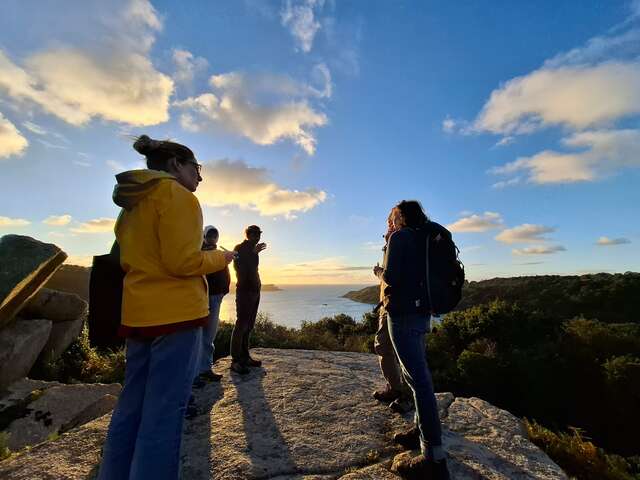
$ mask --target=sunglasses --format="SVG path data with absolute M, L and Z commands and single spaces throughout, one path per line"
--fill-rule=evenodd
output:
M 184 162 L 184 163 L 188 163 L 194 165 L 199 176 L 201 175 L 202 168 L 202 164 L 197 163 L 196 161 L 191 161 L 189 160 Z

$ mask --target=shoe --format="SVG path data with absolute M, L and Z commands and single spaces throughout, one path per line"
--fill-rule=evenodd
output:
M 218 374 L 210 370 L 202 373 L 197 377 L 201 379 L 201 380 L 209 382 L 220 382 L 224 375 Z
M 249 370 L 244 364 L 235 361 L 231 363 L 231 368 L 230 366 L 231 371 L 232 371 L 241 375 L 245 375 L 251 372 Z
M 252 357 L 249 357 L 247 361 L 247 365 L 251 367 L 259 367 L 262 365 L 262 361 L 260 360 L 253 359 Z
M 418 449 L 420 446 L 419 429 L 415 426 L 403 432 L 396 433 L 393 437 L 393 441 L 408 450 Z
M 383 390 L 376 390 L 373 394 L 373 398 L 380 402 L 385 403 L 389 403 L 394 401 L 400 397 L 400 393 L 388 387 Z
M 450 475 L 448 469 L 446 459 L 436 462 L 427 458 L 422 454 L 415 456 L 405 454 L 401 454 L 394 459 L 391 471 L 400 475 L 403 479 L 410 480 L 450 480 Z
M 400 397 L 395 400 L 389 404 L 389 408 L 393 411 L 399 414 L 403 415 L 409 412 L 415 408 L 414 402 L 412 398 L 406 398 Z

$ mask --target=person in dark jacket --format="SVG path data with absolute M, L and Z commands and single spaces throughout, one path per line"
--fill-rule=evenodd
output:
M 261 281 L 258 270 L 259 262 L 259 253 L 266 248 L 266 243 L 259 243 L 262 231 L 257 225 L 251 225 L 245 229 L 245 240 L 234 248 L 237 254 L 234 264 L 237 279 L 236 288 L 236 321 L 231 340 L 231 353 L 232 359 L 231 370 L 237 373 L 244 374 L 249 372 L 248 367 L 260 367 L 262 362 L 251 357 L 249 350 L 249 337 L 254 327 L 260 300 Z
M 223 376 L 212 371 L 215 348 L 214 342 L 218 330 L 220 309 L 223 298 L 229 292 L 230 278 L 230 274 L 228 266 L 221 270 L 205 276 L 208 284 L 209 304 L 209 315 L 207 325 L 203 327 L 202 346 L 198 374 L 198 379 L 202 381 L 211 381 L 218 382 Z M 204 228 L 203 236 L 204 240 L 202 250 L 216 250 L 219 237 L 219 231 L 213 226 L 210 225 Z
M 430 308 L 426 285 L 427 262 L 426 255 L 426 245 L 429 229 L 429 221 L 418 201 L 402 201 L 392 209 L 392 220 L 396 230 L 390 237 L 385 255 L 383 267 L 374 267 L 374 274 L 386 284 L 384 295 L 384 307 L 387 313 L 387 321 L 392 344 L 399 360 L 404 379 L 412 390 L 416 409 L 415 421 L 417 426 L 407 432 L 396 435 L 394 439 L 400 444 L 410 447 L 420 446 L 421 454 L 395 463 L 394 467 L 405 478 L 449 479 L 445 453 L 442 447 L 441 427 L 431 374 L 425 356 L 425 341 L 430 325 Z

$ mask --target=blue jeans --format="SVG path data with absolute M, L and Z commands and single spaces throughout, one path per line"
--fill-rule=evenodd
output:
M 181 438 L 184 416 L 200 352 L 202 328 L 191 328 L 155 338 L 143 339 L 126 339 L 126 361 L 125 382 L 112 416 L 103 451 L 103 455 L 98 480 L 146 479 L 159 479 L 174 480 L 179 477 Z
M 215 350 L 215 346 L 214 342 L 218 330 L 220 309 L 224 294 L 209 295 L 209 314 L 207 326 L 203 328 L 202 339 L 202 344 L 201 355 L 198 368 L 198 374 L 210 371 L 213 365 L 213 358 Z
M 388 325 L 390 337 L 399 361 L 404 379 L 411 389 L 413 394 L 416 410 L 416 423 L 419 429 L 422 453 L 431 457 L 430 448 L 442 446 L 441 433 L 441 427 L 431 374 L 426 359 L 426 352 L 425 337 L 429 329 L 430 319 L 429 315 L 419 314 L 394 314 L 388 313 Z

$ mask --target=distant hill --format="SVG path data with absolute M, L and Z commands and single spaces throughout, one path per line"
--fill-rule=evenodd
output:
M 87 267 L 63 264 L 43 287 L 76 294 L 86 301 L 89 302 L 89 278 L 91 269 Z
M 91 268 L 64 264 L 60 268 L 45 285 L 45 288 L 53 289 L 76 294 L 85 300 L 89 302 L 89 280 Z M 262 292 L 282 291 L 282 289 L 273 284 L 262 284 Z M 231 292 L 235 292 L 235 284 L 231 284 Z
M 622 274 L 610 274 L 604 273 L 575 276 L 559 276 L 555 275 L 497 278 L 475 282 L 467 282 L 464 287 L 462 300 L 456 310 L 460 310 L 499 299 L 518 304 L 525 309 L 547 312 L 555 317 L 568 318 L 582 315 L 588 318 L 595 318 L 608 323 L 631 322 L 640 323 L 640 273 L 629 272 Z M 374 286 L 346 293 L 344 297 L 358 302 L 374 304 L 378 302 L 379 286 Z

